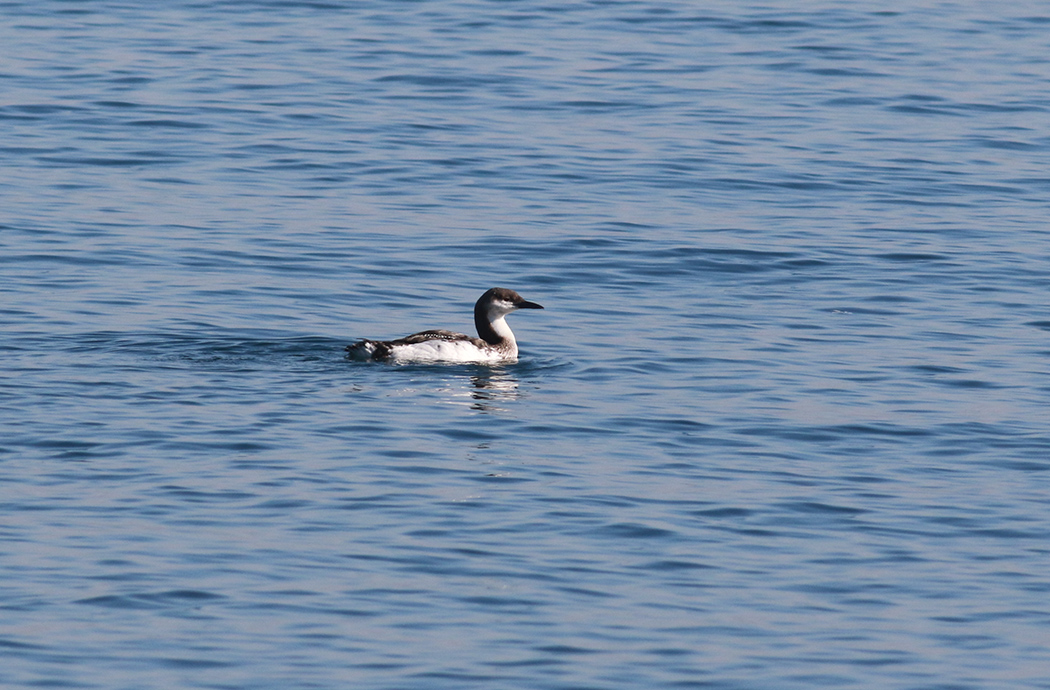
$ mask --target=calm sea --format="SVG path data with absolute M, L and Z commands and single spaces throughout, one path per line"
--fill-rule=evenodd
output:
M 78 2 L 13 0 L 0 7 L 0 687 L 104 689 L 622 690 L 626 688 L 961 690 L 1050 688 L 1050 7 L 1045 3 L 571 0 Z M 523 353 L 515 366 L 386 366 L 346 362 L 341 348 L 358 337 L 390 338 L 433 327 L 470 331 L 472 302 L 490 286 L 510 287 L 547 308 L 510 316 Z

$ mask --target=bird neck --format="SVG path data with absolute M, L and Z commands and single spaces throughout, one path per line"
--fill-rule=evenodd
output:
M 475 324 L 479 337 L 491 345 L 498 345 L 507 343 L 516 345 L 515 337 L 505 320 L 505 315 L 500 315 L 498 318 L 490 320 L 489 315 L 481 310 L 475 309 Z

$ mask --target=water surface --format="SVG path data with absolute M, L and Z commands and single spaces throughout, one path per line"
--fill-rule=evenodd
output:
M 0 355 L 0 684 L 12 687 L 129 688 L 544 688 L 1049 688 L 1050 652 L 1049 232 L 1050 16 L 1041 2 L 980 9 L 964 4 L 593 2 L 184 2 L 156 7 L 125 3 L 9 2 L 0 6 Z M 431 327 L 470 330 L 472 302 L 492 285 L 514 288 L 547 309 L 510 316 L 523 355 L 504 367 L 367 365 L 344 361 L 341 348 L 356 337 L 394 337 Z

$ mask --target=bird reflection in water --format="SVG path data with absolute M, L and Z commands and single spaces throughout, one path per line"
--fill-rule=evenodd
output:
M 509 373 L 495 369 L 471 376 L 472 389 L 470 393 L 475 402 L 471 405 L 472 409 L 483 412 L 503 410 L 497 402 L 520 398 L 519 381 Z

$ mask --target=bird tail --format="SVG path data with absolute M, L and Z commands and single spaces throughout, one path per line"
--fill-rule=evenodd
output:
M 377 343 L 373 341 L 365 339 L 346 347 L 346 358 L 357 361 L 369 361 L 373 360 Z

